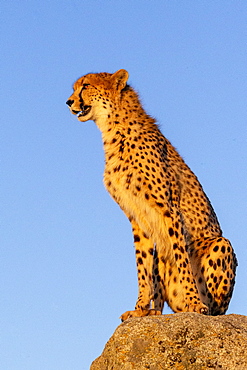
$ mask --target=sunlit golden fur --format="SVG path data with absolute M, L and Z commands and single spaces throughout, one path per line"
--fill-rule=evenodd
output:
M 165 301 L 174 312 L 189 311 L 215 315 L 225 313 L 231 297 L 235 280 L 236 258 L 229 241 L 222 237 L 222 232 L 214 211 L 198 180 L 169 141 L 163 136 L 155 122 L 144 110 L 135 91 L 127 84 L 128 74 L 124 69 L 112 74 L 107 73 L 89 74 L 78 79 L 74 85 L 74 91 L 67 103 L 71 111 L 82 122 L 94 120 L 102 134 L 105 156 L 104 184 L 113 198 L 119 205 L 131 222 L 134 238 L 138 276 L 139 293 L 134 311 L 128 311 L 121 316 L 122 320 L 132 316 L 142 316 L 161 313 Z

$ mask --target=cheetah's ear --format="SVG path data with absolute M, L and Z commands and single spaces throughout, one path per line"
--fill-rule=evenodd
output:
M 123 69 L 120 69 L 111 76 L 112 84 L 115 89 L 121 91 L 126 85 L 126 83 L 128 79 L 129 75 L 127 71 Z

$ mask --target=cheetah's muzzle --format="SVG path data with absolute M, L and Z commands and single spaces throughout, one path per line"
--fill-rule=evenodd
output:
M 91 106 L 84 105 L 80 104 L 82 105 L 80 106 L 82 109 L 81 111 L 77 112 L 76 111 L 77 117 L 79 117 L 84 116 L 88 114 L 90 112 L 91 108 Z
M 86 115 L 90 112 L 91 108 L 92 107 L 88 105 L 84 105 L 83 100 L 82 103 L 80 105 L 81 110 L 80 111 L 78 110 L 71 109 L 72 113 L 77 115 L 77 117 L 85 116 Z M 72 107 L 72 106 L 74 102 L 75 101 L 70 99 L 65 103 L 70 107 Z

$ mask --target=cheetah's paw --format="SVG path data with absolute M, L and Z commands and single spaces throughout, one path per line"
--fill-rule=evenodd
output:
M 152 309 L 138 309 L 131 311 L 127 311 L 120 316 L 121 321 L 124 321 L 128 319 L 128 318 L 135 317 L 141 317 L 155 315 L 160 315 L 162 314 L 161 311 L 156 310 Z
M 209 314 L 209 310 L 207 306 L 204 304 L 200 302 L 201 303 L 195 304 L 190 305 L 192 304 L 190 304 L 188 308 L 188 312 L 196 312 L 204 315 L 208 315 Z

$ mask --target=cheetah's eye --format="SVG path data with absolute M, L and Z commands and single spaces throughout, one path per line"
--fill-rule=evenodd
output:
M 82 90 L 88 88 L 86 87 L 91 85 L 89 84 L 88 84 L 84 83 L 83 85 L 82 83 Z

